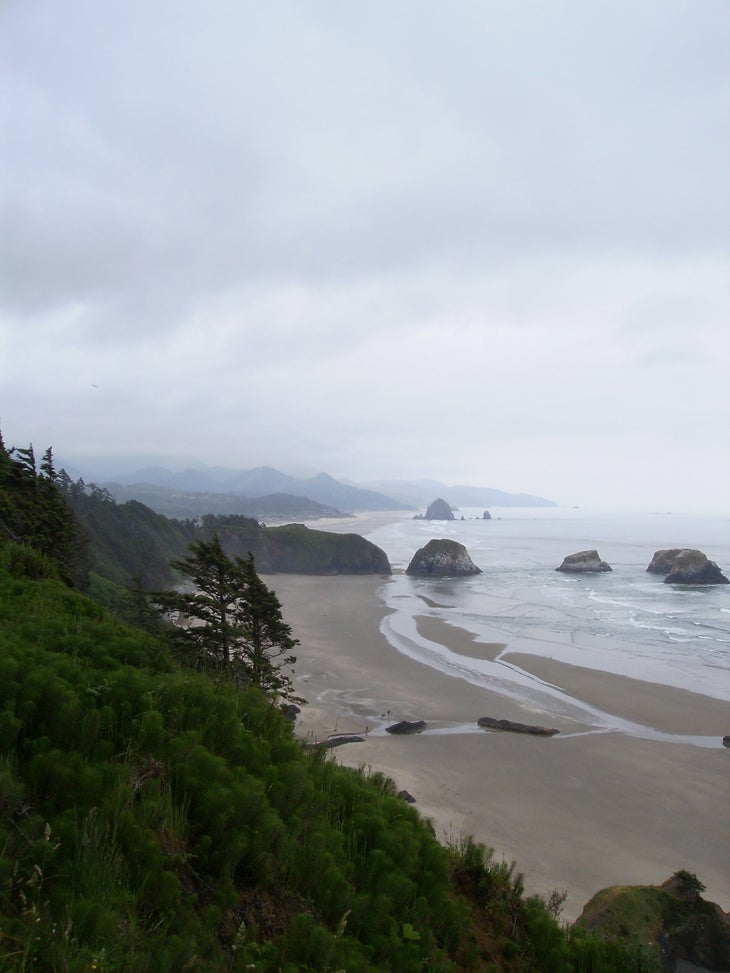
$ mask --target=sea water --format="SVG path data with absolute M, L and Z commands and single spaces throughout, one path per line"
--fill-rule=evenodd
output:
M 430 521 L 395 515 L 387 523 L 357 525 L 354 529 L 386 551 L 395 573 L 378 590 L 389 611 L 381 628 L 393 649 L 449 675 L 556 711 L 569 712 L 573 701 L 509 661 L 511 653 L 522 652 L 653 683 L 686 689 L 722 700 L 730 700 L 730 585 L 691 587 L 665 584 L 663 576 L 646 573 L 655 550 L 676 547 L 700 548 L 728 575 L 730 568 L 730 519 L 668 514 L 625 515 L 552 508 L 493 508 L 491 521 L 482 519 L 482 509 L 459 509 L 454 521 Z M 404 573 L 414 553 L 432 538 L 450 538 L 463 544 L 482 574 L 458 579 L 412 578 Z M 418 633 L 417 618 L 431 616 L 475 635 L 475 651 L 465 655 Z M 593 548 L 613 567 L 611 573 L 570 575 L 555 571 L 566 555 Z M 502 651 L 478 652 L 480 643 L 503 643 Z

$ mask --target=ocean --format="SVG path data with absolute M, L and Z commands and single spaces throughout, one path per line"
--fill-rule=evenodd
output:
M 565 663 L 688 690 L 722 700 L 730 700 L 730 585 L 695 588 L 666 585 L 662 577 L 645 572 L 655 550 L 674 547 L 700 548 L 728 575 L 730 568 L 730 519 L 670 514 L 610 514 L 558 508 L 490 508 L 492 520 L 482 520 L 483 509 L 464 508 L 453 522 L 416 520 L 407 515 L 337 524 L 334 529 L 358 532 L 386 551 L 394 571 L 377 592 L 389 610 L 381 629 L 393 649 L 448 675 L 520 700 L 547 714 L 590 708 L 516 666 L 511 658 L 516 651 L 546 657 Z M 403 573 L 414 553 L 432 538 L 449 538 L 463 543 L 482 574 L 460 579 L 415 579 Z M 458 652 L 447 642 L 424 637 L 418 630 L 418 619 L 426 616 L 465 630 L 475 637 L 474 651 Z M 596 575 L 567 575 L 555 570 L 566 555 L 594 547 L 613 571 Z M 593 723 L 635 735 L 661 737 L 650 728 L 628 725 L 607 714 L 591 713 Z M 718 745 L 696 738 L 696 744 Z M 494 643 L 504 646 L 495 656 Z

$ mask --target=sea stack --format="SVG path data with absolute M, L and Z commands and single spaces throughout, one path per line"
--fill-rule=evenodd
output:
M 565 557 L 561 565 L 555 570 L 567 573 L 597 573 L 608 572 L 612 570 L 609 564 L 601 559 L 597 550 L 586 550 Z
M 480 569 L 473 562 L 465 547 L 461 543 L 448 539 L 433 539 L 415 553 L 405 573 L 412 576 L 427 577 L 453 577 L 473 575 L 481 573 Z
M 424 516 L 425 520 L 455 520 L 454 515 L 451 508 L 447 502 L 441 498 L 436 498 L 428 507 Z

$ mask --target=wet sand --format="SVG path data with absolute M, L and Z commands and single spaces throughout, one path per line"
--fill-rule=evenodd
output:
M 310 577 L 278 575 L 265 578 L 281 599 L 284 615 L 297 639 L 296 690 L 309 701 L 297 721 L 297 733 L 308 741 L 323 740 L 331 733 L 362 733 L 366 740 L 334 749 L 331 756 L 344 765 L 382 771 L 416 798 L 416 807 L 432 822 L 441 840 L 468 832 L 524 873 L 527 893 L 548 894 L 554 887 L 568 892 L 562 917 L 572 920 L 595 891 L 612 884 L 658 884 L 678 869 L 692 870 L 707 887 L 707 897 L 730 909 L 730 826 L 730 750 L 721 747 L 721 737 L 730 731 L 730 705 L 698 694 L 599 672 L 511 650 L 502 643 L 480 643 L 469 633 L 426 615 L 418 619 L 419 632 L 465 656 L 505 660 L 603 711 L 676 737 L 672 741 L 637 738 L 616 732 L 596 732 L 588 718 L 577 724 L 575 714 L 548 713 L 442 674 L 396 652 L 379 631 L 385 608 L 375 592 L 388 579 L 368 577 Z M 475 723 L 481 715 L 557 727 L 561 735 L 542 737 L 479 730 Z M 390 736 L 384 727 L 401 719 L 427 721 L 427 732 L 413 736 Z M 700 747 L 680 737 L 717 737 L 717 746 Z

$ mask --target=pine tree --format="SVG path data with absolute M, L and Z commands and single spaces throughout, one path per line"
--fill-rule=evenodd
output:
M 223 673 L 243 683 L 258 686 L 274 700 L 304 702 L 295 695 L 292 680 L 283 667 L 292 667 L 296 660 L 291 652 L 298 643 L 292 636 L 290 627 L 283 621 L 279 599 L 261 580 L 255 569 L 253 558 L 227 557 L 216 534 L 210 541 L 198 540 L 190 544 L 188 557 L 171 561 L 171 566 L 188 578 L 194 587 L 193 591 L 171 591 L 158 593 L 152 597 L 161 612 L 178 614 L 172 637 L 173 643 L 187 662 L 197 668 Z
M 291 627 L 283 621 L 280 601 L 274 592 L 267 587 L 256 572 L 253 557 L 250 553 L 247 560 L 236 559 L 245 579 L 245 596 L 241 601 L 239 613 L 246 636 L 246 649 L 237 660 L 248 681 L 260 687 L 271 696 L 285 698 L 297 703 L 304 701 L 293 696 L 293 688 L 290 678 L 282 671 L 283 667 L 292 667 L 296 662 L 296 657 L 290 653 L 300 643 L 292 637 Z

